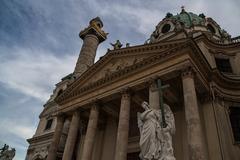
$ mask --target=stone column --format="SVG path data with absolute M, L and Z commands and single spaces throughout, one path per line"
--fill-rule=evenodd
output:
M 159 109 L 160 104 L 159 103 L 159 92 L 157 88 L 157 83 L 156 81 L 152 79 L 152 80 L 149 81 L 150 86 L 149 87 L 149 104 L 151 108 L 155 109 Z
M 61 136 L 62 131 L 64 123 L 64 117 L 62 116 L 58 116 L 57 118 L 57 122 L 53 138 L 52 142 L 49 149 L 47 160 L 56 160 L 57 152 L 58 147 Z
M 122 94 L 121 103 L 119 117 L 118 129 L 117 136 L 116 145 L 115 156 L 115 160 L 126 160 L 127 158 L 128 139 L 129 127 L 130 109 L 130 94 L 127 92 L 125 92 Z
M 189 160 L 207 160 L 206 152 L 205 148 L 206 148 L 203 135 L 199 111 L 197 98 L 195 88 L 194 80 L 194 76 L 192 68 L 187 68 L 187 69 L 183 71 L 182 76 L 183 90 L 185 109 L 185 115 L 187 131 L 188 141 L 188 146 Z
M 107 37 L 107 33 L 106 33 L 102 30 L 103 24 L 100 18 L 98 17 L 96 17 L 89 22 L 89 26 L 80 32 L 79 35 L 80 38 L 83 39 L 83 43 L 79 56 L 74 72 L 74 76 L 78 77 L 85 72 L 88 68 L 94 64 L 95 57 L 96 55 L 96 51 L 99 44 L 104 41 Z
M 96 53 L 97 48 L 99 43 L 99 41 L 96 35 L 92 34 L 85 35 L 83 43 L 79 56 L 75 69 L 74 73 L 78 74 L 76 75 L 80 75 L 84 72 L 91 66 L 93 65 Z
M 72 159 L 72 153 L 73 155 L 74 147 L 76 142 L 77 136 L 79 125 L 80 115 L 78 111 L 74 111 L 76 112 L 73 114 L 69 130 L 65 146 L 64 150 L 63 157 L 62 159 L 64 160 L 68 160 Z
M 88 123 L 86 135 L 84 141 L 83 151 L 82 154 L 82 160 L 89 160 L 91 159 L 94 143 L 95 136 L 96 134 L 98 121 L 99 113 L 98 106 L 95 104 L 94 104 L 91 109 Z

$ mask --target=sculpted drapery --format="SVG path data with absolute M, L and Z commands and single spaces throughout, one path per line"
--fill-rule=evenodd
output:
M 139 141 L 140 149 L 141 151 L 139 156 L 143 160 L 175 160 L 174 154 L 173 153 L 172 140 L 172 136 L 175 132 L 175 123 L 173 114 L 169 106 L 165 104 L 164 105 L 164 110 L 167 126 L 166 128 L 162 128 L 161 124 L 162 122 L 162 118 L 160 109 L 158 110 L 150 108 L 147 102 L 143 102 L 142 107 L 146 110 L 142 113 L 138 113 L 138 125 L 140 132 L 140 143 Z

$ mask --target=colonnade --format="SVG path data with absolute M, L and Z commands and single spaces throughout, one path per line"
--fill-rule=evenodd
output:
M 192 69 L 191 68 L 186 70 L 182 73 L 183 97 L 184 101 L 185 119 L 187 127 L 188 143 L 189 156 L 189 160 L 207 160 L 205 150 L 206 147 L 204 143 L 201 123 L 200 118 L 196 93 L 195 89 L 194 76 Z M 126 160 L 127 158 L 128 139 L 131 98 L 131 94 L 127 89 L 121 93 L 121 100 L 119 116 L 117 135 L 116 141 L 115 156 L 115 160 Z M 84 142 L 82 156 L 81 160 L 90 160 L 93 152 L 94 142 L 94 138 L 96 134 L 97 130 L 97 126 L 99 119 L 99 107 L 96 103 L 91 105 L 89 120 L 85 137 Z M 77 138 L 77 134 L 79 126 L 79 122 L 81 118 L 78 109 L 72 114 L 72 118 L 67 138 L 63 155 L 63 160 L 71 160 L 73 155 L 74 148 L 75 142 Z M 52 143 L 50 147 L 48 156 L 46 160 L 56 160 L 57 150 L 59 143 L 64 122 L 64 117 L 60 115 L 57 118 L 57 122 L 56 129 L 54 134 Z M 154 88 L 157 87 L 154 83 L 149 86 L 149 102 L 151 106 L 159 105 L 158 101 L 159 101 L 157 92 L 153 92 Z

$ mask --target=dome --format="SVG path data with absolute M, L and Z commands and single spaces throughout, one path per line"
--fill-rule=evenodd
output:
M 179 38 L 186 38 L 186 36 L 193 36 L 193 34 L 197 35 L 202 34 L 206 34 L 212 39 L 219 41 L 227 41 L 229 40 L 231 36 L 224 30 L 220 28 L 220 27 L 212 18 L 208 17 L 206 18 L 204 14 L 203 13 L 198 15 L 194 13 L 185 11 L 185 10 L 182 6 L 182 9 L 180 13 L 176 15 L 170 14 L 172 13 L 167 13 L 165 18 L 162 19 L 156 27 L 155 31 L 151 34 L 150 38 L 145 42 L 148 43 L 154 43 L 173 36 L 182 32 L 184 32 L 184 35 L 180 36 L 176 36 Z M 198 32 L 200 34 L 195 34 Z
M 184 10 L 183 9 L 181 13 L 171 17 L 170 18 L 180 22 L 182 25 L 183 23 L 186 28 L 189 28 L 195 25 L 204 25 L 205 21 L 206 20 L 202 17 L 200 17 L 202 14 L 199 16 L 191 12 L 187 12 Z

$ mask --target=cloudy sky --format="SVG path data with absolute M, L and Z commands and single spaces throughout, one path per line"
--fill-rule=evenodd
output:
M 211 17 L 215 20 L 234 37 L 240 35 L 239 31 L 240 21 L 239 22 L 240 12 L 239 8 L 240 4 L 240 0 L 185 0 L 181 1 L 177 0 L 111 0 L 43 0 L 0 0 L 0 129 L 0 145 L 6 143 L 17 149 L 15 160 L 23 160 L 26 154 L 27 144 L 26 139 L 32 137 L 39 121 L 38 116 L 43 109 L 42 105 L 46 102 L 52 92 L 56 83 L 64 76 L 73 71 L 82 43 L 78 36 L 79 31 L 88 25 L 89 20 L 99 15 L 104 23 L 104 30 L 109 33 L 108 39 L 99 46 L 96 59 L 105 54 L 110 42 L 114 42 L 117 39 L 124 43 L 128 42 L 132 45 L 143 44 L 160 20 L 165 17 L 167 11 L 175 14 L 180 12 L 180 8 L 183 4 L 187 10 L 199 14 L 203 12 L 206 16 Z

